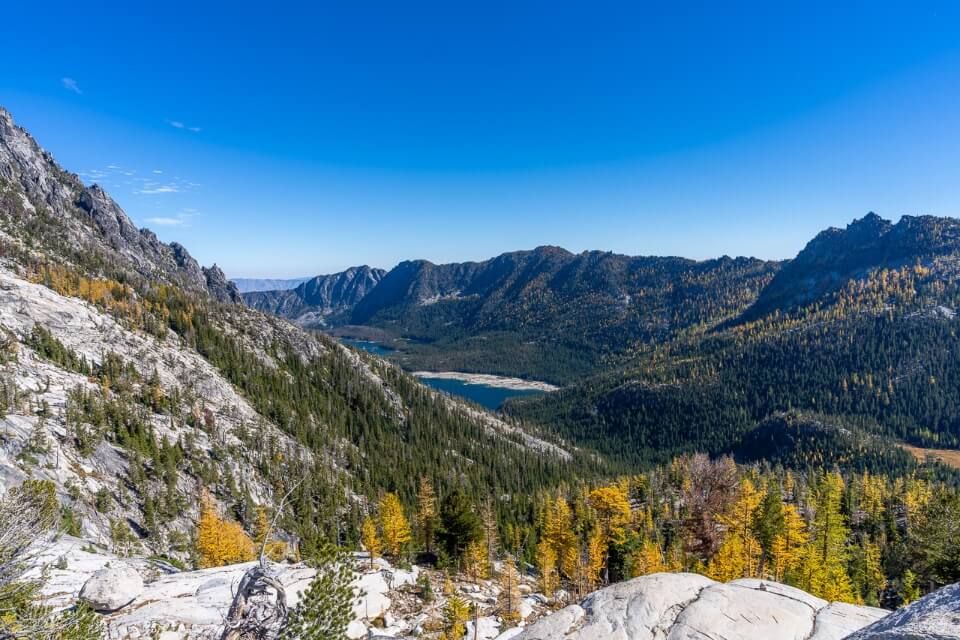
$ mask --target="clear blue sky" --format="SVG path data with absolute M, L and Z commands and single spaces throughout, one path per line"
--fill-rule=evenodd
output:
M 187 246 L 205 265 L 217 261 L 231 276 L 291 276 L 330 272 L 361 262 L 389 268 L 401 259 L 420 257 L 442 262 L 484 258 L 509 250 L 554 243 L 575 251 L 597 248 L 633 254 L 792 256 L 819 230 L 874 210 L 888 218 L 907 213 L 960 214 L 960 4 L 953 2 L 760 2 L 752 3 L 462 2 L 216 3 L 9 2 L 0 25 L 0 102 L 68 168 L 104 185 L 137 222 Z

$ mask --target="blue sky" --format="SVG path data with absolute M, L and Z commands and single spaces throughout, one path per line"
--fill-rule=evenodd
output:
M 232 3 L 226 12 L 222 4 L 13 2 L 0 25 L 0 103 L 69 169 L 106 188 L 138 223 L 185 245 L 203 264 L 218 263 L 232 276 L 294 276 L 328 272 L 363 263 L 389 268 L 403 258 L 461 261 L 539 245 L 704 258 L 724 254 L 790 258 L 822 227 L 847 223 L 872 209 L 890 219 L 906 214 L 960 215 L 960 4 L 952 2 L 745 3 L 469 2 Z

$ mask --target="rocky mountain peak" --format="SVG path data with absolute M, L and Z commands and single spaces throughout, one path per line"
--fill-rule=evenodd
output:
M 202 269 L 205 277 L 207 289 L 214 298 L 222 302 L 227 302 L 238 303 L 242 301 L 240 294 L 236 286 L 233 282 L 229 281 L 223 271 L 214 263 L 211 267 Z
M 222 284 L 218 268 L 211 279 L 181 245 L 162 243 L 152 231 L 138 228 L 115 200 L 98 183 L 86 187 L 78 176 L 65 170 L 22 128 L 16 125 L 9 111 L 0 106 L 0 186 L 20 193 L 24 206 L 7 222 L 5 230 L 12 236 L 22 238 L 32 234 L 32 244 L 49 256 L 72 264 L 93 257 L 113 268 L 129 270 L 147 279 L 159 278 L 194 291 L 205 292 L 224 300 L 239 301 L 239 294 Z M 208 288 L 211 281 L 217 290 Z

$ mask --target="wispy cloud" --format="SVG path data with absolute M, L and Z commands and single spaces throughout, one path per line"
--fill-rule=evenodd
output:
M 75 79 L 67 77 L 63 77 L 61 80 L 62 86 L 66 89 L 75 93 L 79 95 L 83 93 Z
M 156 186 L 146 185 L 141 189 L 137 190 L 135 193 L 142 195 L 151 195 L 169 193 L 179 193 L 180 191 L 179 187 L 174 184 L 165 184 Z
M 189 226 L 191 220 L 197 213 L 196 209 L 190 208 L 184 208 L 177 213 L 171 216 L 157 216 L 146 218 L 144 222 L 158 226 Z
M 202 128 L 197 126 L 189 126 L 182 121 L 176 120 L 168 120 L 170 119 L 164 121 L 172 127 L 177 129 L 186 130 L 194 133 L 198 133 L 202 131 Z
M 152 224 L 160 226 L 179 226 L 183 225 L 185 221 L 183 218 L 175 217 L 164 217 L 151 217 L 146 219 L 146 222 Z

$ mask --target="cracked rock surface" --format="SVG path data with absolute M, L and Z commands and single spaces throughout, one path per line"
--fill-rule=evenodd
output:
M 827 602 L 795 588 L 773 582 L 753 579 L 736 580 L 725 584 L 715 582 L 703 576 L 685 573 L 665 574 L 644 576 L 597 591 L 582 602 L 540 619 L 515 638 L 523 640 L 838 640 L 887 615 L 887 610 Z

